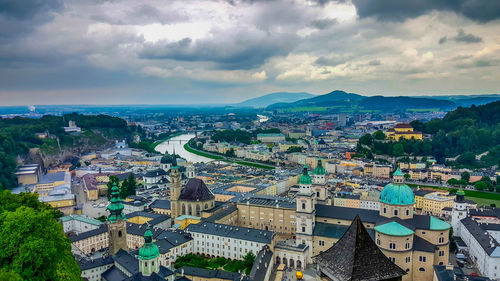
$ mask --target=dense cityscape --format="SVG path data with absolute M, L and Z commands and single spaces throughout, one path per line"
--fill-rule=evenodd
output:
M 187 0 L 0 0 L 0 281 L 500 281 L 500 32 L 500 0 Z

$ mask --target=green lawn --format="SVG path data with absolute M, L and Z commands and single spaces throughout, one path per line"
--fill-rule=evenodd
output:
M 188 266 L 213 270 L 224 270 L 232 272 L 244 272 L 247 274 L 249 274 L 255 260 L 255 256 L 251 251 L 245 256 L 244 260 L 229 260 L 223 257 L 211 258 L 205 257 L 200 255 L 192 254 L 187 254 L 187 255 L 178 257 L 173 266 L 177 269 L 184 266 Z
M 494 204 L 498 207 L 500 207 L 500 200 L 489 199 L 481 198 L 466 196 L 466 199 L 471 200 L 477 203 L 479 207 L 480 206 L 491 206 L 489 205 Z

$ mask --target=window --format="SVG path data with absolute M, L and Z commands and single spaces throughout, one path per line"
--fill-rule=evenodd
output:
M 118 233 L 118 237 L 122 237 L 122 232 L 121 229 Z
M 302 227 L 302 232 L 305 232 L 306 230 L 306 228 L 304 227 Z
M 418 269 L 420 270 L 418 271 L 425 272 L 425 268 L 422 267 Z
M 394 243 L 389 243 L 389 248 L 392 249 L 396 249 L 396 244 Z
M 323 241 L 319 241 L 319 246 L 325 246 L 325 242 Z
M 438 239 L 439 243 L 444 243 L 445 238 L 443 237 L 441 237 Z
M 406 243 L 405 245 L 405 249 L 409 249 L 410 247 L 410 243 Z
M 410 257 L 406 257 L 405 261 L 407 262 L 405 263 L 409 263 L 410 261 Z
M 426 262 L 426 257 L 424 256 L 419 256 L 419 261 L 422 262 Z
M 445 252 L 443 251 L 439 251 L 438 253 L 438 257 L 439 255 L 440 257 L 445 255 Z
M 377 239 L 377 245 L 380 245 L 381 244 L 380 239 Z
M 384 207 L 383 212 L 386 213 L 386 208 L 385 209 Z
M 302 203 L 302 209 L 305 209 L 305 203 Z
M 394 210 L 394 215 L 397 216 L 398 214 L 398 210 Z
M 409 216 L 409 210 L 406 210 L 406 216 Z

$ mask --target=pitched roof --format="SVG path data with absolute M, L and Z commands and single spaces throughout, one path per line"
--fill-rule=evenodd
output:
M 191 178 L 187 183 L 183 189 L 179 197 L 179 200 L 197 201 L 197 200 L 202 201 L 210 200 L 215 198 L 215 197 L 210 191 L 202 180 L 197 178 Z
M 361 220 L 365 222 L 376 223 L 379 217 L 379 211 L 375 210 L 370 210 L 354 208 L 350 208 L 335 206 L 324 205 L 320 204 L 315 204 L 316 212 L 316 217 L 334 218 L 338 219 L 349 220 L 353 220 L 357 214 L 361 219 Z
M 408 236 L 414 234 L 414 232 L 410 229 L 394 221 L 380 225 L 377 225 L 374 229 L 378 232 L 388 235 L 393 236 Z
M 330 248 L 324 252 L 314 257 L 320 271 L 331 279 L 336 280 L 356 281 L 369 280 L 382 280 L 401 277 L 407 273 L 390 261 L 377 246 L 369 235 L 362 223 L 360 218 L 357 214 L 352 223 L 341 239 Z

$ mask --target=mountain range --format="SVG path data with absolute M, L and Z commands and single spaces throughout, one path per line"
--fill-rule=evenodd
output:
M 247 100 L 238 104 L 232 105 L 239 107 L 248 107 L 265 108 L 269 110 L 316 111 L 332 110 L 353 111 L 386 111 L 425 110 L 451 110 L 460 106 L 465 107 L 473 104 L 478 105 L 500 100 L 500 95 L 495 94 L 489 95 L 481 95 L 437 96 L 399 96 L 395 97 L 379 96 L 372 96 L 368 97 L 354 93 L 349 93 L 340 90 L 336 90 L 323 95 L 312 95 L 308 93 L 289 93 L 285 92 L 268 94 L 260 97 Z
M 272 104 L 279 103 L 289 103 L 297 101 L 303 99 L 314 97 L 314 95 L 304 92 L 299 92 L 295 93 L 291 92 L 277 92 L 275 93 L 267 94 L 262 96 L 246 100 L 240 103 L 235 104 L 232 106 L 241 107 L 245 107 L 264 108 Z

